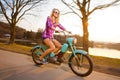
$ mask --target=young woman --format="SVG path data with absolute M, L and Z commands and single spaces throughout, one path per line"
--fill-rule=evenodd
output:
M 41 64 L 42 63 L 46 62 L 42 59 L 51 52 L 54 52 L 57 56 L 57 52 L 61 49 L 62 46 L 59 41 L 55 39 L 53 35 L 54 31 L 56 31 L 60 32 L 60 30 L 56 30 L 56 27 L 58 27 L 62 30 L 68 32 L 70 32 L 66 30 L 59 22 L 60 13 L 59 9 L 54 8 L 52 11 L 51 16 L 49 16 L 47 17 L 46 26 L 45 30 L 43 32 L 42 37 L 45 44 L 49 47 L 40 57 Z

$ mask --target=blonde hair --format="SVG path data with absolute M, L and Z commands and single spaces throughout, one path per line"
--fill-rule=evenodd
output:
M 59 9 L 55 8 L 52 10 L 52 12 L 50 16 L 51 19 L 51 21 L 55 10 L 59 11 L 58 17 L 57 17 L 55 21 L 57 26 L 59 23 L 60 12 Z

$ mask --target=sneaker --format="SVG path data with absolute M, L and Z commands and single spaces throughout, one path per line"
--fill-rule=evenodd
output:
M 47 63 L 46 59 L 42 59 L 41 61 L 39 58 L 41 64 L 47 64 L 48 62 Z

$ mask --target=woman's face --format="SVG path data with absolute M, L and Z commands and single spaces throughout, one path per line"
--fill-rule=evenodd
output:
M 59 17 L 59 10 L 55 9 L 53 12 L 53 16 L 56 18 Z

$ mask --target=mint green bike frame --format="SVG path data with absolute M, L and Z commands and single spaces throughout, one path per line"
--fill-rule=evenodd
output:
M 60 53 L 66 54 L 65 53 L 67 52 L 68 48 L 70 48 L 72 52 L 73 53 L 69 55 L 71 56 L 72 55 L 76 56 L 76 53 L 81 53 L 79 54 L 87 55 L 87 52 L 83 50 L 77 50 L 75 45 L 73 45 L 73 42 L 74 38 L 67 38 L 66 43 L 63 44 L 61 50 L 60 48 Z M 42 49 L 43 51 L 44 52 L 47 48 L 48 50 L 48 47 L 44 45 L 36 45 L 38 46 L 34 46 L 32 49 L 32 51 L 37 48 L 38 49 Z M 51 57 L 55 56 L 55 55 L 52 51 L 49 56 Z M 43 52 L 39 52 L 39 51 L 35 54 L 41 55 L 42 53 Z M 47 56 L 44 58 L 48 58 L 48 54 Z

